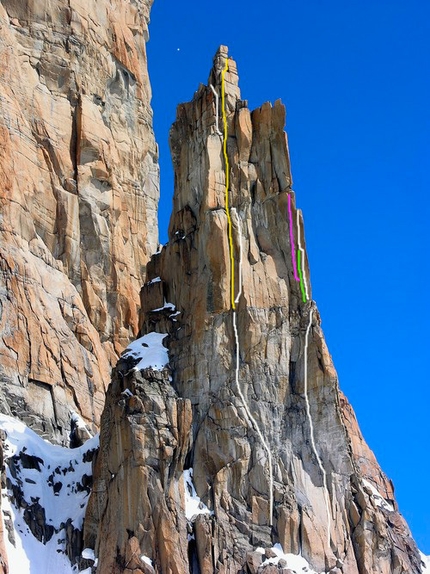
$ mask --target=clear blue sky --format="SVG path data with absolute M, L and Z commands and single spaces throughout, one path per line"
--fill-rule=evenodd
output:
M 148 54 L 153 93 L 155 131 L 160 149 L 161 182 L 160 239 L 164 243 L 172 203 L 173 181 L 167 138 L 177 104 L 191 99 L 200 82 L 206 83 L 215 51 L 221 43 L 229 46 L 231 56 L 237 61 L 243 98 L 254 108 L 266 101 L 281 98 L 287 107 L 287 123 L 297 204 L 304 212 L 313 294 L 321 313 L 325 335 L 339 375 L 340 384 L 355 409 L 362 431 L 384 471 L 394 481 L 398 503 L 422 552 L 430 555 L 430 392 L 427 365 L 430 344 L 429 264 L 430 66 L 430 3 L 426 0 L 331 0 L 203 1 L 154 0 Z

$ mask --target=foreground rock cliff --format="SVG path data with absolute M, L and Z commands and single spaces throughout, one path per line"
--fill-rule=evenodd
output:
M 398 511 L 392 488 L 363 439 L 349 403 L 339 390 L 337 376 L 321 330 L 319 313 L 311 297 L 302 218 L 292 188 L 287 139 L 284 132 L 285 109 L 280 100 L 251 112 L 240 96 L 236 66 L 223 46 L 216 55 L 207 86 L 201 85 L 191 102 L 179 106 L 170 138 L 175 173 L 174 205 L 169 230 L 169 241 L 148 265 L 148 278 L 142 290 L 141 334 L 145 336 L 136 343 L 150 357 L 152 339 L 159 333 L 169 351 L 169 365 L 157 365 L 150 358 L 139 364 L 139 352 L 125 355 L 116 367 L 101 422 L 100 449 L 94 468 L 94 485 L 85 520 L 84 545 L 94 550 L 99 564 L 92 569 L 99 574 L 128 573 L 291 573 L 290 556 L 301 554 L 315 571 L 351 574 L 417 574 L 422 570 L 419 554 L 407 526 Z M 190 500 L 201 501 L 190 512 Z
M 144 282 L 146 262 L 157 247 L 158 164 L 153 131 L 145 46 L 151 0 L 67 1 L 0 0 L 0 411 L 20 418 L 45 436 L 63 443 L 69 440 L 72 411 L 76 411 L 97 431 L 111 366 L 132 337 L 137 333 L 140 285 Z

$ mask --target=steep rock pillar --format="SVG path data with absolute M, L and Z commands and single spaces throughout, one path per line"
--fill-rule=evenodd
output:
M 230 58 L 224 77 L 224 108 L 216 118 L 216 94 L 222 102 L 222 77 L 227 55 L 223 47 L 216 55 L 207 86 L 200 86 L 192 102 L 180 105 L 170 138 L 175 174 L 174 210 L 169 227 L 169 241 L 160 255 L 161 279 L 165 282 L 166 296 L 181 313 L 170 347 L 175 389 L 192 402 L 194 413 L 192 462 L 197 491 L 214 511 L 217 541 L 213 558 L 217 569 L 238 567 L 255 546 L 271 547 L 277 537 L 287 552 L 310 554 L 320 569 L 336 565 L 336 557 L 348 553 L 342 530 L 334 526 L 342 522 L 343 507 L 329 508 L 333 515 L 331 527 L 325 510 L 323 477 L 311 445 L 309 424 L 303 392 L 304 376 L 305 333 L 313 310 L 308 353 L 309 394 L 319 452 L 327 470 L 330 501 L 346 498 L 353 470 L 346 436 L 337 404 L 337 380 L 319 328 L 319 318 L 312 302 L 303 302 L 299 283 L 295 278 L 297 263 L 290 253 L 297 248 L 297 229 L 304 245 L 303 220 L 296 210 L 285 131 L 285 108 L 278 100 L 273 107 L 268 103 L 251 113 L 245 100 L 241 100 L 235 62 Z M 223 156 L 223 114 L 227 123 L 230 204 L 226 206 L 226 162 Z M 242 290 L 236 306 L 238 347 L 235 340 L 230 289 L 232 265 L 235 277 L 235 294 Z M 233 264 L 229 257 L 228 210 L 232 221 Z M 307 259 L 304 251 L 304 266 L 310 291 Z M 240 359 L 237 380 L 235 371 L 237 351 Z M 326 542 L 331 528 L 331 546 Z M 342 476 L 333 470 L 343 468 Z M 231 552 L 232 539 L 236 550 Z
M 169 241 L 150 263 L 148 280 L 159 275 L 165 297 L 178 311 L 169 346 L 174 386 L 179 395 L 190 400 L 193 407 L 193 441 L 187 464 L 193 467 L 197 493 L 214 513 L 194 525 L 202 572 L 235 572 L 254 559 L 256 547 L 269 547 L 279 541 L 285 552 L 301 553 L 316 570 L 351 573 L 414 571 L 418 560 L 415 546 L 403 520 L 394 509 L 389 517 L 386 506 L 373 503 L 369 483 L 393 503 L 393 490 L 364 442 L 353 438 L 360 434 L 355 420 L 346 417 L 349 406 L 339 391 L 337 376 L 320 327 L 320 316 L 312 298 L 302 216 L 293 191 L 285 123 L 285 107 L 281 102 L 267 103 L 252 112 L 240 95 L 236 65 L 222 46 L 216 55 L 207 86 L 201 85 L 191 102 L 179 105 L 170 138 L 175 177 L 173 208 L 169 229 Z M 158 323 L 143 299 L 142 330 L 151 330 Z M 232 309 L 232 270 L 234 275 L 235 318 Z M 369 463 L 366 468 L 358 462 L 365 456 Z M 397 526 L 391 526 L 394 515 Z

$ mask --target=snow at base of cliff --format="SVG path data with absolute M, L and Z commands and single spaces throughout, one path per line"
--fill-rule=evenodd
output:
M 4 525 L 6 551 L 8 557 L 10 572 L 22 574 L 76 574 L 77 568 L 72 566 L 66 554 L 66 529 L 81 529 L 91 485 L 92 467 L 91 462 L 93 453 L 98 447 L 99 440 L 98 435 L 92 438 L 79 448 L 70 449 L 54 445 L 44 440 L 18 420 L 5 415 L 0 415 L 0 428 L 7 434 L 4 446 L 4 455 L 6 466 L 7 488 L 1 491 L 1 512 Z M 29 518 L 33 513 L 38 519 L 32 521 L 30 531 Z

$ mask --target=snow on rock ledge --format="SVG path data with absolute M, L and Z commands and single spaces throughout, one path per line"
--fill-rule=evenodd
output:
M 130 358 L 138 360 L 134 367 L 134 371 L 139 371 L 147 368 L 151 368 L 155 370 L 161 370 L 169 363 L 168 353 L 167 349 L 163 346 L 162 342 L 167 335 L 166 333 L 162 334 L 153 332 L 137 339 L 127 347 L 121 356 L 121 359 L 128 359 Z
M 372 483 L 365 479 L 362 479 L 363 485 L 369 489 L 372 497 L 376 505 L 377 506 L 389 511 L 394 512 L 393 506 L 384 499 L 384 498 L 375 487 Z
M 308 562 L 302 556 L 293 554 L 285 554 L 282 547 L 279 543 L 274 545 L 271 549 L 276 556 L 264 560 L 261 566 L 266 566 L 271 564 L 280 566 L 282 565 L 294 574 L 301 574 L 305 572 L 308 574 L 319 574 L 311 569 Z M 265 552 L 263 548 L 256 549 L 263 554 Z

